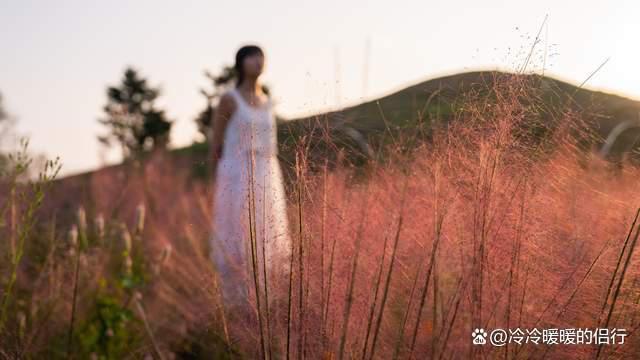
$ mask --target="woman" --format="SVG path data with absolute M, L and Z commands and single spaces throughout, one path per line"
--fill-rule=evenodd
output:
M 221 97 L 213 119 L 212 150 L 214 178 L 213 234 L 211 240 L 211 257 L 218 272 L 224 303 L 227 308 L 246 305 L 250 294 L 255 294 L 256 286 L 259 287 L 261 302 L 264 298 L 265 272 L 268 279 L 288 273 L 291 250 L 291 239 L 289 234 L 286 207 L 286 199 L 278 157 L 276 125 L 271 101 L 263 91 L 259 78 L 264 68 L 264 53 L 258 46 L 249 45 L 239 49 L 236 55 L 235 64 L 237 83 Z M 271 289 L 267 279 L 267 290 Z

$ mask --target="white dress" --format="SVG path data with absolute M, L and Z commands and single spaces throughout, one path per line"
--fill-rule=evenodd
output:
M 218 272 L 224 303 L 228 306 L 247 300 L 250 292 L 255 293 L 254 274 L 258 275 L 259 285 L 264 283 L 263 273 L 267 271 L 267 278 L 271 278 L 271 273 L 278 274 L 287 273 L 290 265 L 291 246 L 282 173 L 277 156 L 277 131 L 271 100 L 259 108 L 250 106 L 235 87 L 228 91 L 235 100 L 236 109 L 232 115 L 224 134 L 222 155 L 218 162 L 214 184 L 213 215 L 213 225 L 210 247 L 212 260 Z M 254 273 L 252 254 L 254 254 L 257 266 Z M 251 238 L 255 241 L 252 252 Z M 253 229 L 251 236 L 249 223 Z

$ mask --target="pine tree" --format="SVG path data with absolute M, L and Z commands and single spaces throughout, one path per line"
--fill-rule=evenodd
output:
M 107 116 L 98 121 L 108 127 L 110 131 L 107 135 L 99 136 L 99 140 L 109 147 L 115 142 L 121 146 L 124 158 L 129 158 L 157 148 L 166 148 L 169 142 L 169 138 L 172 122 L 166 118 L 164 111 L 156 108 L 154 103 L 160 94 L 160 89 L 149 86 L 147 80 L 139 75 L 135 69 L 128 67 L 125 71 L 120 85 L 116 87 L 108 87 L 107 92 L 108 101 L 103 109 Z

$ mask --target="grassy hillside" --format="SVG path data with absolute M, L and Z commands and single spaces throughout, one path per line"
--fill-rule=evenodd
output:
M 461 106 L 490 95 L 495 84 L 515 74 L 495 72 L 469 72 L 434 79 L 419 83 L 377 99 L 336 111 L 295 119 L 278 119 L 279 127 L 280 157 L 287 182 L 293 178 L 296 146 L 306 145 L 305 153 L 310 167 L 323 164 L 328 159 L 330 166 L 341 154 L 355 164 L 368 157 L 384 155 L 385 146 L 403 137 L 402 144 L 411 147 L 423 141 L 429 141 L 433 129 L 446 126 L 463 110 Z M 525 79 L 531 88 L 535 88 L 539 97 L 536 106 L 540 106 L 540 118 L 551 123 L 558 120 L 565 121 L 561 114 L 569 109 L 579 112 L 581 116 L 588 119 L 595 136 L 590 139 L 594 148 L 599 149 L 602 145 L 602 140 L 618 123 L 631 119 L 638 119 L 640 111 L 640 102 L 610 94 L 579 88 L 574 85 L 547 77 L 532 75 L 516 75 L 520 80 Z M 95 183 L 115 184 L 125 180 L 133 164 L 123 164 L 65 178 L 58 181 L 67 184 L 58 188 L 59 201 L 54 201 L 59 207 L 72 209 L 80 202 L 86 205 L 94 203 Z M 190 146 L 174 150 L 162 158 L 173 164 L 172 168 L 187 177 L 189 182 L 209 179 L 207 144 L 196 143 Z M 622 135 L 612 149 L 611 156 L 615 158 L 631 149 L 640 133 L 637 129 L 630 129 Z
M 498 72 L 468 72 L 434 79 L 419 83 L 377 99 L 329 113 L 324 113 L 300 119 L 293 119 L 281 127 L 280 138 L 285 146 L 285 158 L 291 162 L 292 157 L 286 146 L 292 139 L 303 135 L 314 137 L 312 129 L 327 127 L 333 129 L 337 139 L 346 138 L 349 149 L 357 153 L 367 151 L 344 135 L 344 129 L 354 129 L 361 133 L 373 151 L 379 151 L 392 140 L 403 134 L 415 137 L 417 141 L 428 139 L 433 127 L 445 124 L 452 120 L 462 104 L 467 103 L 470 95 L 477 97 L 490 94 L 497 82 L 513 76 L 523 78 L 538 91 L 539 104 L 543 118 L 550 122 L 559 118 L 559 114 L 570 109 L 581 113 L 588 121 L 596 136 L 593 140 L 593 147 L 600 148 L 603 138 L 620 122 L 628 120 L 639 120 L 640 102 L 614 95 L 581 88 L 552 78 L 535 75 L 516 75 Z M 640 132 L 636 130 L 628 130 L 612 150 L 612 156 L 617 156 L 623 152 L 630 150 Z M 315 137 L 320 138 L 319 132 L 315 131 Z
M 547 77 L 536 75 L 520 75 L 491 71 L 480 71 L 456 74 L 429 80 L 416 84 L 382 97 L 336 111 L 318 114 L 302 118 L 286 119 L 278 118 L 279 129 L 280 155 L 286 177 L 290 179 L 295 162 L 295 146 L 303 141 L 308 147 L 308 160 L 312 166 L 323 164 L 327 159 L 331 165 L 341 154 L 351 162 L 357 164 L 367 157 L 383 155 L 386 145 L 405 136 L 403 143 L 408 146 L 417 145 L 423 141 L 428 141 L 434 128 L 445 126 L 461 111 L 461 105 L 469 103 L 469 97 L 489 96 L 496 83 L 510 77 L 525 78 L 529 85 L 538 91 L 539 101 L 542 105 L 541 116 L 550 123 L 559 119 L 562 112 L 570 109 L 579 112 L 588 122 L 595 135 L 591 140 L 594 149 L 600 149 L 604 138 L 619 123 L 629 120 L 640 120 L 640 102 L 616 95 L 580 88 L 575 85 Z M 195 143 L 190 146 L 173 150 L 170 156 L 184 168 L 190 168 L 194 178 L 208 179 L 207 144 Z M 630 129 L 621 135 L 609 154 L 614 159 L 632 150 L 640 134 L 640 129 Z M 81 174 L 73 177 L 85 178 L 91 174 Z

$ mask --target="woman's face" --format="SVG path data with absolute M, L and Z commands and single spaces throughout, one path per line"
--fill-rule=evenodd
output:
M 243 64 L 244 74 L 251 77 L 258 77 L 262 73 L 264 66 L 264 56 L 258 53 L 248 56 L 243 60 Z

